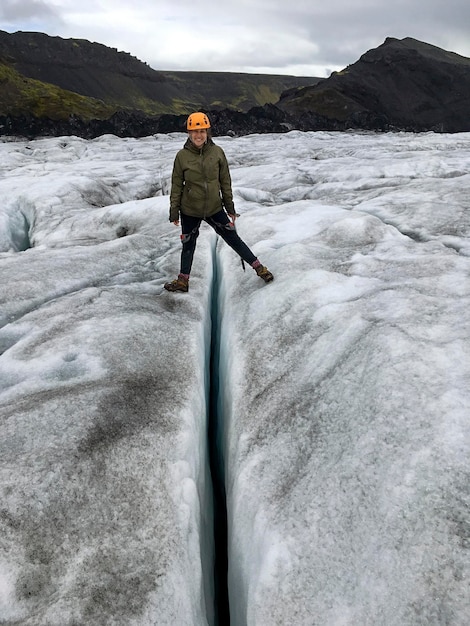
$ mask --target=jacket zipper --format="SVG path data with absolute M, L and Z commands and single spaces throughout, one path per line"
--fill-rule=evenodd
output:
M 207 217 L 208 195 L 208 188 L 206 176 L 205 174 L 204 163 L 203 148 L 200 149 L 201 165 L 201 172 L 203 176 L 205 193 L 204 208 L 203 215 L 204 213 L 204 218 Z

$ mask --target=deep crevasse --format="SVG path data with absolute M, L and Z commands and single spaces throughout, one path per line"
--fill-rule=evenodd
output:
M 211 324 L 211 330 L 210 353 L 208 363 L 209 388 L 208 409 L 209 413 L 208 422 L 208 450 L 211 473 L 211 479 L 214 501 L 214 524 L 213 528 L 215 549 L 214 572 L 214 596 L 215 624 L 228 626 L 230 622 L 230 614 L 227 581 L 227 520 L 225 482 L 223 430 L 224 418 L 222 401 L 227 388 L 227 381 L 220 369 L 220 349 L 222 341 L 220 334 L 220 325 L 219 292 L 220 288 L 219 271 L 217 256 L 217 248 L 218 238 L 213 237 L 212 253 L 213 257 L 212 270 L 212 301 L 210 310 Z

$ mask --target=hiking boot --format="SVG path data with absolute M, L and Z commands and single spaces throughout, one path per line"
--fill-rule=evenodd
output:
M 262 278 L 266 283 L 271 282 L 274 278 L 272 273 L 268 270 L 268 268 L 262 265 L 257 266 L 255 270 L 258 276 Z
M 189 286 L 189 279 L 184 276 L 180 274 L 176 279 L 170 282 L 164 283 L 164 287 L 167 291 L 174 292 L 188 292 Z

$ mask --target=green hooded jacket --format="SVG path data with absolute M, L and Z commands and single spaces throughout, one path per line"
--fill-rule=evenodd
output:
M 195 217 L 203 218 L 212 216 L 223 208 L 231 215 L 235 214 L 230 174 L 227 160 L 224 151 L 209 138 L 200 150 L 188 139 L 183 147 L 176 155 L 173 168 L 170 198 L 170 221 L 174 222 L 180 218 L 180 213 Z

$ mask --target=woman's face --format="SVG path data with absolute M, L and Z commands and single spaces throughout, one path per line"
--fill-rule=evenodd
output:
M 197 129 L 195 130 L 188 131 L 189 137 L 191 141 L 197 148 L 201 148 L 207 140 L 207 129 Z

